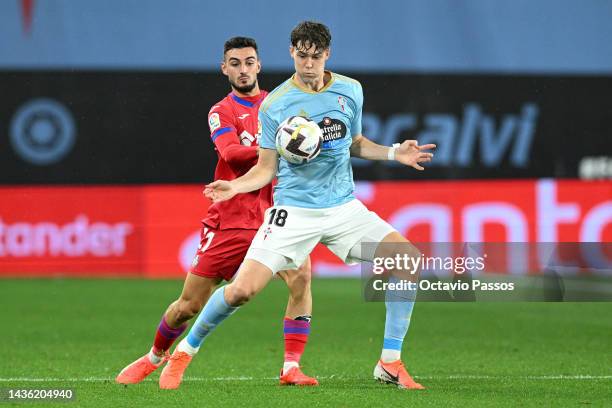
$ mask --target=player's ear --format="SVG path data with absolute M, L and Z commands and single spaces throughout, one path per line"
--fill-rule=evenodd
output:
M 261 62 L 258 58 L 257 63 L 257 73 L 259 74 L 261 70 Z
M 324 52 L 324 56 L 325 60 L 328 60 L 330 56 L 330 52 L 331 53 L 329 46 Z
M 292 44 L 289 48 L 290 55 L 293 59 L 294 57 L 294 55 L 295 47 L 292 46 Z
M 220 65 L 221 66 L 221 70 L 224 75 L 228 76 L 227 69 L 226 65 L 224 61 L 222 61 Z

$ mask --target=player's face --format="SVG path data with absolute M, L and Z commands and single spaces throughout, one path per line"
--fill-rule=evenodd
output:
M 244 48 L 239 48 L 228 50 L 224 56 L 224 60 L 221 66 L 223 72 L 228 78 L 231 85 L 234 90 L 242 94 L 258 93 L 257 75 L 260 71 L 261 65 L 256 52 L 251 46 Z
M 310 84 L 321 81 L 323 77 L 325 68 L 325 63 L 329 57 L 330 53 L 329 48 L 323 50 L 318 49 L 313 45 L 307 48 L 300 43 L 295 47 L 290 47 L 290 52 L 294 62 L 296 73 L 305 84 Z

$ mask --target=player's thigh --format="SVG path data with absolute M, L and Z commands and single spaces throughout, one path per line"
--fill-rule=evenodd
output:
M 263 289 L 272 278 L 273 276 L 272 270 L 264 264 L 258 261 L 251 259 L 245 259 L 241 266 L 239 271 L 235 278 L 225 289 L 229 301 L 233 304 L 232 300 L 244 300 L 252 297 Z

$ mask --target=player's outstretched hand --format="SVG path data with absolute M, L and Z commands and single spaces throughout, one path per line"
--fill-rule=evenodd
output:
M 228 200 L 235 196 L 236 192 L 229 181 L 221 180 L 217 180 L 205 186 L 204 195 L 208 198 L 214 203 Z
M 433 153 L 427 151 L 436 148 L 436 144 L 428 144 L 419 146 L 417 140 L 406 140 L 395 150 L 395 160 L 401 163 L 421 171 L 425 169 L 419 164 L 429 162 L 433 159 Z

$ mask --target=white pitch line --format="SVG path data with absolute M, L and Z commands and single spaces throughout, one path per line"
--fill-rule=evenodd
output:
M 589 380 L 608 379 L 612 379 L 612 375 L 552 375 L 530 376 L 500 376 L 478 375 L 450 375 L 448 376 L 413 376 L 415 378 L 431 380 L 446 379 L 480 379 L 485 380 L 489 379 L 493 380 L 500 379 L 515 379 L 538 380 L 558 380 L 562 379 L 573 380 Z
M 479 375 L 450 375 L 446 376 L 413 376 L 417 379 L 428 380 L 612 380 L 612 375 L 552 375 L 530 376 L 501 376 Z M 13 378 L 0 378 L 0 383 L 3 382 L 114 382 L 115 378 L 107 377 L 62 378 L 41 378 L 15 377 Z M 235 381 L 277 380 L 277 377 L 256 377 L 241 376 L 237 377 L 185 377 L 182 381 L 191 382 Z M 339 379 L 362 380 L 367 377 L 353 377 L 333 376 L 334 375 L 325 377 L 321 376 L 317 379 Z M 158 381 L 153 379 L 147 379 L 146 382 Z

